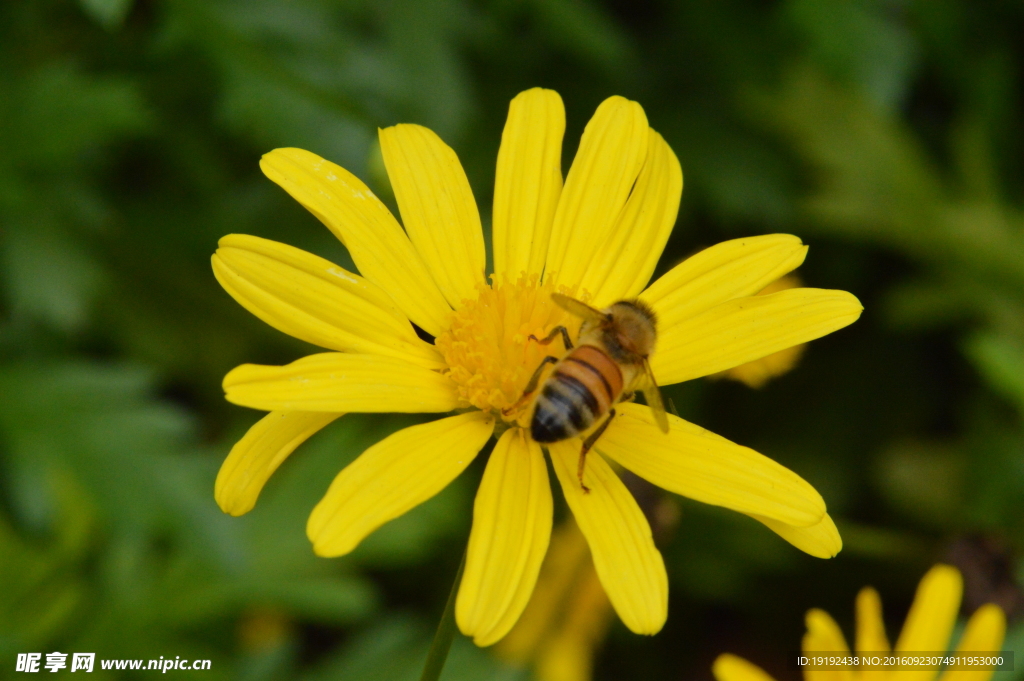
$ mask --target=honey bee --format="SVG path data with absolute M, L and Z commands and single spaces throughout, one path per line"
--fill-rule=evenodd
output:
M 545 357 L 529 381 L 520 400 L 506 414 L 522 406 L 537 389 L 542 372 L 547 363 L 556 365 L 536 396 L 531 423 L 531 436 L 537 443 L 548 444 L 568 439 L 586 431 L 606 413 L 608 417 L 583 442 L 577 469 L 580 485 L 584 492 L 590 491 L 583 481 L 586 456 L 615 416 L 614 404 L 632 399 L 635 390 L 642 391 L 660 429 L 667 434 L 669 426 L 662 399 L 648 361 L 656 341 L 656 315 L 649 306 L 638 300 L 621 300 L 600 311 L 568 296 L 554 293 L 551 299 L 565 310 L 583 319 L 575 347 L 565 326 L 557 326 L 543 340 L 531 335 L 531 340 L 547 346 L 560 334 L 568 353 L 560 359 L 553 356 Z

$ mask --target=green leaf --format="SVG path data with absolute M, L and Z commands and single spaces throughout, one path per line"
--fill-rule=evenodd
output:
M 998 392 L 1015 404 L 1024 413 L 1024 344 L 1015 338 L 993 332 L 979 332 L 965 342 L 965 352 L 988 383 Z
M 59 500 L 57 537 L 44 542 L 31 543 L 17 534 L 4 515 L 0 515 L 0 581 L 5 586 L 0 591 L 0 655 L 10 659 L 18 652 L 41 647 L 65 631 L 86 599 L 86 587 L 80 573 L 83 557 L 94 528 L 92 510 L 74 483 L 58 474 L 52 474 L 43 482 Z
M 55 61 L 37 66 L 15 83 L 11 94 L 13 107 L 10 122 L 0 130 L 0 137 L 19 162 L 37 171 L 60 177 L 68 172 L 67 164 L 80 162 L 86 154 L 95 153 L 99 145 L 108 144 L 125 135 L 139 133 L 149 129 L 153 122 L 152 115 L 136 84 L 123 76 L 86 74 L 74 62 Z
M 133 5 L 133 0 L 79 0 L 82 7 L 91 18 L 108 30 L 118 29 L 123 23 Z
M 886 7 L 881 3 L 857 0 L 839 0 L 825 3 L 812 0 L 793 0 L 786 5 L 787 14 L 809 41 L 812 53 L 823 65 L 834 73 L 845 77 L 866 92 L 873 101 L 882 106 L 895 107 L 903 99 L 910 83 L 910 78 L 917 63 L 918 50 L 911 32 L 885 13 Z
M 94 258 L 77 244 L 73 238 L 62 230 L 38 221 L 34 224 L 12 223 L 0 250 L 3 264 L 2 270 L 12 314 L 35 318 L 63 332 L 79 330 L 89 321 L 90 309 L 105 280 L 104 272 Z

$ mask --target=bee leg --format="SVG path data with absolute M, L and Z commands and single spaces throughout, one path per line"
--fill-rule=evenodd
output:
M 619 403 L 632 402 L 635 400 L 636 394 L 633 390 L 628 392 L 623 392 L 618 401 Z
M 530 379 L 520 399 L 512 406 L 502 410 L 502 414 L 506 416 L 516 411 L 522 407 L 531 395 L 537 388 L 542 371 L 547 364 L 558 363 L 558 358 L 551 356 L 546 356 L 541 362 Z
M 609 411 L 607 419 L 590 435 L 584 440 L 578 463 L 578 478 L 582 489 L 585 493 L 589 493 L 590 489 L 583 483 L 583 476 L 585 467 L 586 455 L 607 428 L 616 414 L 614 407 Z
M 669 397 L 668 400 L 669 412 L 679 418 L 679 414 L 675 404 L 671 397 Z
M 569 337 L 566 327 L 561 325 L 553 328 L 551 332 L 543 339 L 538 339 L 535 335 L 531 334 L 528 338 L 537 342 L 542 345 L 546 345 L 552 342 L 556 336 L 560 333 L 562 337 L 563 343 L 566 350 L 570 350 L 574 347 Z

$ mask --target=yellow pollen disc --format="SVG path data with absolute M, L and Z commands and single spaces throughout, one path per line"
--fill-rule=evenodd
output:
M 495 413 L 499 418 L 525 426 L 526 408 L 504 417 L 500 411 L 515 404 L 520 398 L 530 378 L 545 356 L 563 357 L 565 349 L 560 335 L 546 346 L 529 339 L 530 334 L 542 340 L 558 325 L 566 325 L 571 339 L 575 341 L 581 320 L 558 307 L 551 299 L 551 294 L 556 292 L 575 297 L 575 289 L 549 284 L 539 284 L 537 275 L 523 275 L 514 283 L 498 280 L 491 286 L 478 286 L 479 297 L 452 314 L 451 328 L 437 337 L 436 342 L 448 365 L 447 374 L 457 385 L 461 400 L 468 406 Z

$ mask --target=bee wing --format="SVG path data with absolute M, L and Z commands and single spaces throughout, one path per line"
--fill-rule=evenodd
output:
M 557 293 L 552 293 L 552 300 L 561 308 L 583 319 L 604 320 L 607 316 L 603 312 L 571 297 Z
M 669 431 L 669 425 L 663 400 L 659 388 L 655 379 L 648 360 L 645 358 L 643 362 L 643 366 L 646 383 L 641 389 L 659 427 L 666 435 Z

